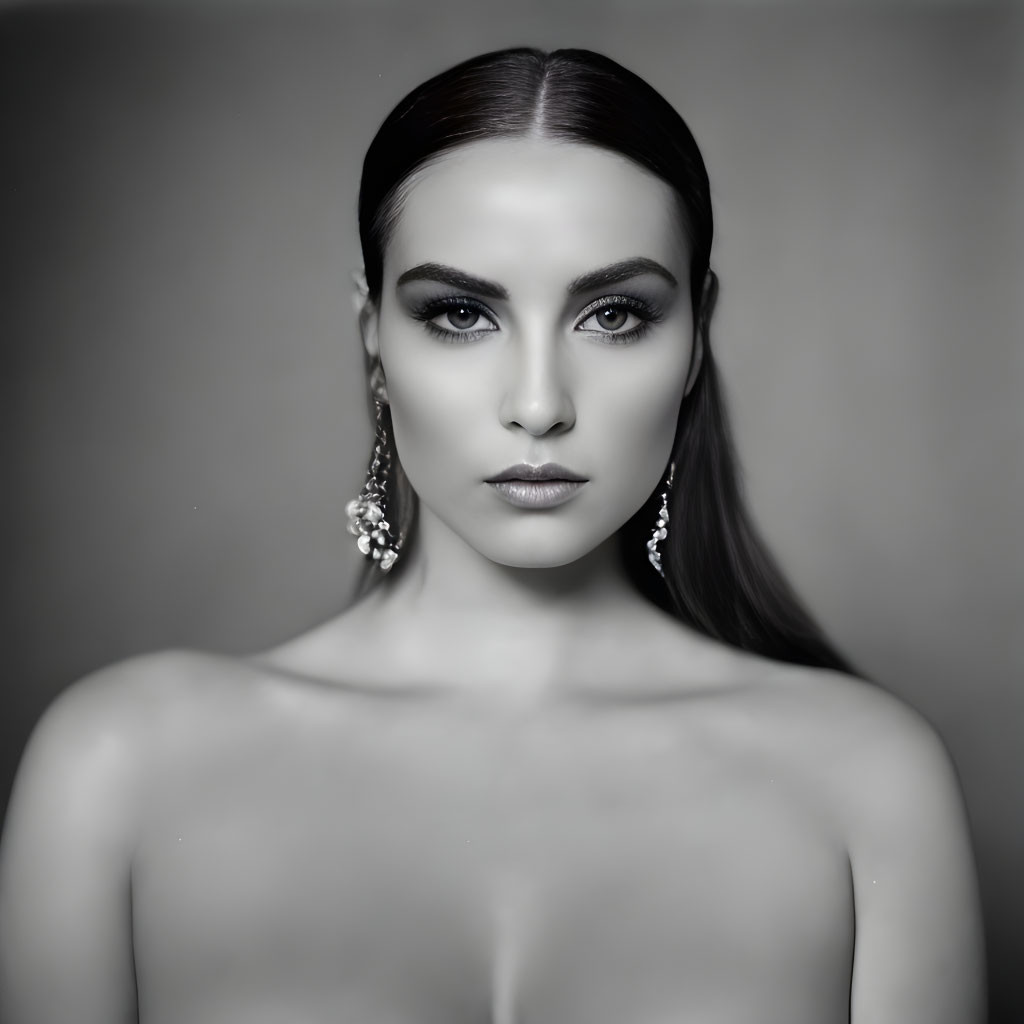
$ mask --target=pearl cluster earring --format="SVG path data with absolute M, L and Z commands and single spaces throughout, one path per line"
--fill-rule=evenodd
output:
M 661 554 L 658 548 L 658 544 L 667 537 L 669 520 L 668 501 L 668 495 L 673 482 L 675 465 L 673 461 L 670 467 L 664 490 L 661 495 L 661 505 L 651 537 L 647 542 L 648 556 L 649 560 L 658 573 L 664 578 L 664 572 L 661 560 Z
M 374 560 L 382 572 L 387 573 L 397 560 L 401 545 L 401 538 L 396 539 L 386 518 L 387 486 L 391 462 L 387 431 L 383 421 L 384 403 L 375 396 L 376 418 L 374 447 L 363 489 L 358 497 L 347 503 L 348 532 L 356 536 L 358 550 L 364 555 Z

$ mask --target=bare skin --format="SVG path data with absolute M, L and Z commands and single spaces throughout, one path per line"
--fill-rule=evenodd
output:
M 671 451 L 679 407 L 699 365 L 703 343 L 688 296 L 687 254 L 668 187 L 625 159 L 587 148 L 527 139 L 467 146 L 427 169 L 411 190 L 388 250 L 380 306 L 356 295 L 366 350 L 384 366 L 401 460 L 421 498 L 418 531 L 388 581 L 339 618 L 283 647 L 243 660 L 174 651 L 114 667 L 68 690 L 39 725 L 20 771 L 0 856 L 0 987 L 6 1024 L 279 1024 L 982 1024 L 982 946 L 975 876 L 958 785 L 943 747 L 919 716 L 862 681 L 748 657 L 691 633 L 631 589 L 613 535 L 657 485 Z M 542 511 L 511 506 L 486 478 L 518 462 L 564 464 L 587 479 L 569 502 Z
M 175 651 L 111 669 L 71 690 L 47 715 L 26 760 L 4 842 L 4 923 L 6 1020 L 102 1022 L 245 1024 L 284 1020 L 406 1024 L 534 1021 L 604 1024 L 692 1021 L 737 1024 L 980 1021 L 979 933 L 971 862 L 956 785 L 942 748 L 919 718 L 868 684 L 746 657 L 698 638 L 646 608 L 622 602 L 601 623 L 564 617 L 561 644 L 531 649 L 546 662 L 528 693 L 486 642 L 433 647 L 447 682 L 388 652 L 390 598 L 371 598 L 336 621 L 284 648 L 244 662 Z M 621 657 L 625 636 L 651 656 L 640 672 Z M 430 642 L 428 621 L 411 645 Z

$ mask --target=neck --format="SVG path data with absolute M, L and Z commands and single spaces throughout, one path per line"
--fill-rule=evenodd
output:
M 495 563 L 470 547 L 426 509 L 421 509 L 417 535 L 407 548 L 401 570 L 381 591 L 383 597 L 413 614 L 425 616 L 458 614 L 464 623 L 467 616 L 478 621 L 499 617 L 504 622 L 536 619 L 563 627 L 569 620 L 627 606 L 644 606 L 648 603 L 633 588 L 622 564 L 615 535 L 586 555 L 566 565 L 541 568 L 522 568 Z
M 387 660 L 396 662 L 395 670 L 407 675 L 439 672 L 447 679 L 484 684 L 487 691 L 517 699 L 548 692 L 575 676 L 621 655 L 623 641 L 660 614 L 632 585 L 622 564 L 616 536 L 568 565 L 543 568 L 520 568 L 497 564 L 474 550 L 422 507 L 415 539 L 403 552 L 403 562 L 368 597 L 359 610 L 374 627 L 402 641 L 388 649 Z
M 546 706 L 547 698 L 572 693 L 633 695 L 674 691 L 685 674 L 702 686 L 722 668 L 718 648 L 659 610 L 635 589 L 623 566 L 617 537 L 612 537 L 585 556 L 565 566 L 525 569 L 500 565 L 482 556 L 422 508 L 415 538 L 404 548 L 399 565 L 361 600 L 343 613 L 341 630 L 322 633 L 324 664 L 339 656 L 339 639 L 348 671 L 364 680 L 471 693 L 503 711 L 531 711 Z

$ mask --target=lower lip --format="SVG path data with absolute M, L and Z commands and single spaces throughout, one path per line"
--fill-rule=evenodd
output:
M 572 499 L 587 481 L 547 480 L 535 481 L 509 480 L 489 483 L 507 503 L 519 508 L 538 509 L 554 508 Z

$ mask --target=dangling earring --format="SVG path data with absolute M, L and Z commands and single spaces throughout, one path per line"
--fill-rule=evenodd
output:
M 675 465 L 674 461 L 670 464 L 670 468 L 666 483 L 666 487 L 661 496 L 661 505 L 651 537 L 647 542 L 648 556 L 651 563 L 658 573 L 664 578 L 664 572 L 661 562 L 661 554 L 658 550 L 658 544 L 667 537 L 667 529 L 669 521 L 668 502 L 668 495 L 673 482 Z
M 394 539 L 386 515 L 387 485 L 391 461 L 387 430 L 384 424 L 383 382 L 375 366 L 371 381 L 375 398 L 376 417 L 374 445 L 364 486 L 358 498 L 347 503 L 346 508 L 348 519 L 348 532 L 356 536 L 359 551 L 376 562 L 382 572 L 387 572 L 394 565 L 401 547 L 402 538 Z

